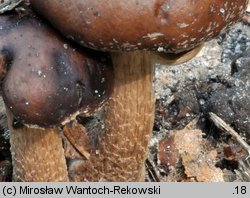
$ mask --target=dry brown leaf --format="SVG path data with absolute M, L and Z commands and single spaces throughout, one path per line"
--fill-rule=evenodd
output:
M 170 167 L 175 167 L 178 160 L 179 153 L 174 142 L 174 138 L 172 135 L 171 137 L 163 139 L 160 142 L 159 140 L 158 153 L 158 164 L 161 166 L 165 166 L 167 167 L 172 166 Z
M 188 129 L 186 128 L 176 132 L 175 137 L 175 144 L 179 151 L 180 157 L 181 155 L 183 165 L 185 169 L 185 173 L 188 178 L 194 178 L 200 182 L 222 182 L 224 181 L 223 177 L 223 173 L 221 169 L 215 167 L 216 160 L 217 154 L 216 150 L 207 150 L 205 139 L 202 138 L 202 131 L 198 129 Z
M 201 149 L 202 137 L 202 133 L 200 130 L 196 129 L 186 129 L 185 127 L 185 129 L 177 131 L 176 131 L 174 139 L 175 145 L 176 145 L 178 149 L 180 154 L 187 152 L 193 155 L 198 155 Z
M 224 181 L 223 177 L 223 173 L 221 169 L 215 167 L 215 157 L 217 156 L 217 152 L 214 150 L 209 153 L 202 154 L 202 153 L 198 156 L 192 155 L 191 153 L 183 154 L 182 156 L 183 164 L 185 168 L 185 172 L 187 176 L 187 177 L 191 177 L 195 178 L 199 182 L 222 182 Z

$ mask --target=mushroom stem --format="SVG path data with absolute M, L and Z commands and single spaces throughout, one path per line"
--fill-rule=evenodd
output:
M 154 109 L 155 103 L 154 92 L 152 88 L 153 74 L 153 66 L 151 62 L 150 52 L 138 52 L 112 53 L 112 58 L 114 67 L 115 79 L 114 90 L 109 101 L 105 115 L 105 132 L 100 141 L 98 147 L 95 152 L 92 152 L 90 158 L 83 163 L 77 164 L 68 169 L 73 170 L 73 176 L 72 180 L 77 181 L 144 181 L 144 164 L 147 154 L 148 143 L 152 132 L 154 117 Z
M 62 140 L 58 130 L 54 128 L 46 129 L 47 130 L 30 128 L 25 126 L 21 126 L 20 128 L 13 128 L 13 115 L 6 106 L 6 111 L 8 119 L 8 124 L 10 132 L 10 139 L 11 149 L 13 168 L 13 177 L 14 181 L 39 182 L 51 182 L 68 181 L 67 167 L 62 144 Z M 22 142 L 22 144 L 17 144 L 17 142 Z
M 153 126 L 155 101 L 154 92 L 152 88 L 153 78 L 154 73 L 151 59 L 150 52 L 141 52 L 112 53 L 112 57 L 115 73 L 115 86 L 113 94 L 109 102 L 108 108 L 105 120 L 106 135 L 105 135 L 102 146 L 102 151 L 106 158 L 105 165 L 107 174 L 110 172 L 109 178 L 112 178 L 114 168 L 115 166 L 116 181 L 144 181 L 144 164 L 147 154 L 148 143 L 151 136 Z

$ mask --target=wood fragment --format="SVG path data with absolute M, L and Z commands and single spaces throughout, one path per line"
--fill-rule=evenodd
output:
M 20 4 L 23 0 L 5 0 L 1 3 L 0 4 L 0 14 L 4 13 L 4 12 L 12 10 Z
M 164 106 L 168 107 L 175 99 L 177 97 L 175 95 L 172 95 L 167 99 L 168 100 L 164 102 Z
M 238 141 L 241 146 L 245 149 L 248 154 L 248 158 L 247 156 L 248 159 L 250 155 L 250 147 L 239 134 L 224 121 L 218 116 L 215 114 L 211 112 L 209 112 L 210 117 L 211 119 L 218 128 L 222 129 L 222 130 L 227 132 Z
M 87 146 L 88 138 L 86 134 L 86 130 L 84 126 L 81 125 L 74 122 L 73 122 L 71 127 L 65 125 L 63 129 L 63 132 L 65 136 L 72 145 L 85 159 L 89 159 L 90 155 L 86 148 Z
M 239 181 L 243 182 L 242 181 L 246 182 L 250 182 L 250 161 L 248 160 L 241 160 L 243 159 L 239 160 L 239 168 L 238 170 L 234 170 L 239 178 L 242 179 Z
M 159 176 L 158 175 L 158 171 L 155 169 L 157 169 L 155 163 L 151 161 L 148 157 L 148 159 L 146 159 L 145 163 L 146 169 L 148 172 L 149 176 L 151 180 L 151 182 L 160 182 Z

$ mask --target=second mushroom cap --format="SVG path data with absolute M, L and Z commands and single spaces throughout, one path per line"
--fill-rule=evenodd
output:
M 101 106 L 108 98 L 112 91 L 113 83 L 113 74 L 112 65 L 107 55 L 91 51 L 87 51 L 78 46 L 67 41 L 49 26 L 32 14 L 21 17 L 9 14 L 0 16 L 0 37 L 1 73 L 3 79 L 2 90 L 3 97 L 6 105 L 13 113 L 15 117 L 23 123 L 43 127 L 50 127 L 74 119 L 77 114 L 82 113 L 88 114 Z

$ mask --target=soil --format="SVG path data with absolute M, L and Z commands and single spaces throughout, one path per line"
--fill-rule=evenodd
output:
M 239 142 L 224 130 L 220 130 L 210 118 L 209 112 L 214 113 L 240 134 L 244 142 L 250 143 L 250 111 L 249 106 L 250 100 L 249 91 L 249 79 L 250 72 L 249 68 L 250 54 L 249 46 L 250 44 L 250 31 L 248 23 L 241 21 L 222 34 L 217 38 L 205 44 L 199 54 L 190 61 L 180 65 L 156 65 L 155 77 L 156 103 L 154 134 L 150 146 L 150 152 L 147 163 L 148 173 L 147 181 L 250 181 L 249 173 L 249 161 L 245 160 L 250 150 L 243 149 Z M 198 163 L 213 161 L 205 170 L 204 166 L 191 173 L 188 171 L 194 164 L 189 159 L 189 163 L 183 161 L 188 153 L 195 153 L 187 146 L 182 153 L 173 139 L 177 136 L 185 142 L 189 139 L 194 139 L 201 134 L 202 141 L 196 143 L 196 147 L 201 150 L 196 155 L 191 158 Z M 218 168 L 223 172 L 215 176 L 211 172 L 214 167 Z M 189 133 L 188 137 L 181 137 L 177 134 L 184 130 Z M 193 132 L 199 130 L 201 131 L 194 136 Z M 212 152 L 215 152 L 213 157 L 208 157 Z M 190 127 L 190 123 L 192 123 L 191 129 L 186 129 Z M 200 177 L 201 173 L 206 176 Z

